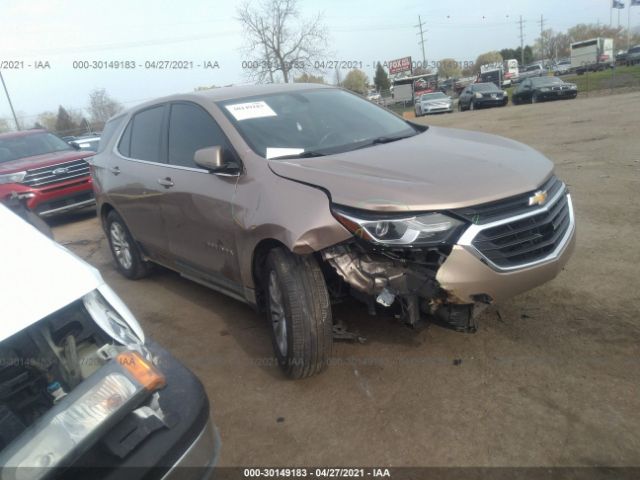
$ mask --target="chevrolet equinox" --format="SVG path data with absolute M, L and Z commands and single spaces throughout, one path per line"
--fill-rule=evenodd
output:
M 552 162 L 534 149 L 513 140 L 481 133 L 414 124 L 346 90 L 325 86 L 298 84 L 222 88 L 153 100 L 111 119 L 105 127 L 98 153 L 91 162 L 99 214 L 118 270 L 129 279 L 142 278 L 154 263 L 173 269 L 185 277 L 247 303 L 266 313 L 277 360 L 287 376 L 300 379 L 322 371 L 328 363 L 334 335 L 331 304 L 348 294 L 364 302 L 371 313 L 384 308 L 414 328 L 435 317 L 461 331 L 474 331 L 477 314 L 487 305 L 526 291 L 555 277 L 566 263 L 574 246 L 575 228 L 571 199 L 565 184 L 554 175 Z

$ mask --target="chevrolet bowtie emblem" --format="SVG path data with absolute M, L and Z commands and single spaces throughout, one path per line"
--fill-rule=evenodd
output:
M 533 196 L 529 197 L 528 202 L 529 206 L 538 205 L 542 205 L 546 202 L 547 198 L 547 192 L 545 191 L 536 191 Z

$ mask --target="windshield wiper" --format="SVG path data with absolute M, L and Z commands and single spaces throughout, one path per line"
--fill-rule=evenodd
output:
M 393 142 L 412 137 L 418 133 L 413 133 L 408 135 L 388 136 L 383 136 L 371 139 L 366 141 L 362 144 L 353 149 L 359 149 L 368 147 L 379 144 L 384 144 Z
M 300 153 L 283 155 L 270 158 L 270 160 L 288 159 L 301 158 L 308 158 L 326 156 L 327 154 L 316 151 L 305 151 Z

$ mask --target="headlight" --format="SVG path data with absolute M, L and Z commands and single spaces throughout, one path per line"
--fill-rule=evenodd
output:
M 577 85 L 573 84 L 570 84 L 569 88 L 572 90 L 576 90 L 577 89 Z
M 94 290 L 83 297 L 83 302 L 87 310 L 97 324 L 114 339 L 123 345 L 139 345 L 144 341 L 135 333 L 131 327 L 103 296 L 98 290 Z
M 483 97 L 482 93 L 478 92 L 475 93 L 475 98 L 481 98 Z
M 503 96 L 508 97 L 508 92 L 506 91 L 501 92 L 503 93 Z
M 22 171 L 20 172 L 15 172 L 13 173 L 0 175 L 0 184 L 19 183 L 24 179 L 27 173 L 26 171 Z
M 164 386 L 166 382 L 165 377 L 152 365 L 135 353 L 123 351 L 115 360 L 107 364 L 68 394 L 63 400 L 48 411 L 33 425 L 0 453 L 0 464 L 3 468 L 0 475 L 3 480 L 12 479 L 18 480 L 39 479 L 49 475 L 57 468 L 69 465 L 98 439 L 103 432 L 109 429 L 120 420 L 152 392 Z
M 456 240 L 460 233 L 463 222 L 443 214 L 437 213 L 430 213 L 411 216 L 381 218 L 382 216 L 367 218 L 360 218 L 356 215 L 335 208 L 333 212 L 339 222 L 356 236 L 375 243 L 387 245 L 398 245 L 429 246 L 452 243 Z
M 546 92 L 550 91 L 550 88 L 548 87 L 544 87 L 540 88 L 541 93 L 542 92 Z

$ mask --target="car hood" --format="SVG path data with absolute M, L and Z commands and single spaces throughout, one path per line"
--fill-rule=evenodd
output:
M 97 288 L 105 285 L 98 271 L 58 244 L 43 235 L 36 229 L 5 207 L 0 204 L 0 229 L 3 233 L 0 237 L 0 250 L 3 254 L 0 282 L 2 320 L 0 324 L 0 342 Z
M 48 166 L 85 158 L 95 155 L 95 152 L 70 150 L 68 151 L 53 152 L 35 156 L 26 157 L 7 162 L 0 163 L 0 174 L 10 173 Z
M 279 176 L 325 189 L 330 195 L 333 203 L 371 211 L 412 211 L 453 209 L 490 202 L 536 189 L 552 174 L 553 164 L 549 159 L 528 146 L 506 138 L 477 132 L 431 126 L 427 131 L 407 139 L 329 156 L 303 159 L 269 160 L 270 169 Z

